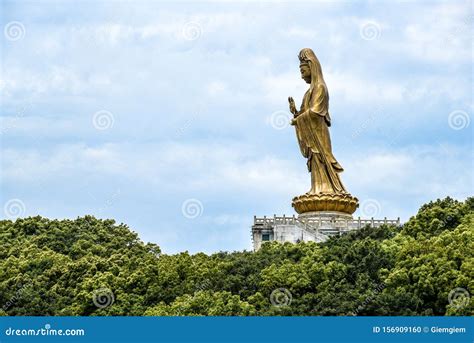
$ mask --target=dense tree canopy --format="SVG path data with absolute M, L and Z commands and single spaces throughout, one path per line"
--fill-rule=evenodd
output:
M 470 294 L 474 289 L 474 197 L 461 202 L 446 197 L 422 206 L 417 214 L 401 227 L 385 226 L 376 229 L 368 227 L 321 243 L 280 244 L 273 242 L 264 244 L 258 252 L 222 252 L 211 255 L 182 253 L 174 255 L 161 254 L 160 248 L 154 244 L 145 244 L 124 224 L 117 225 L 113 220 L 101 220 L 88 216 L 74 220 L 51 220 L 40 217 L 0 221 L 0 315 L 259 315 L 473 315 L 474 301 Z

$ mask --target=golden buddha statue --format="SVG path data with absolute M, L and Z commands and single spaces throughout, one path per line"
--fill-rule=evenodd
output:
M 292 204 L 296 211 L 300 213 L 327 211 L 334 211 L 352 214 L 358 206 L 358 200 L 347 192 L 339 176 L 343 169 L 334 156 L 332 150 L 329 129 L 331 122 L 329 111 L 329 94 L 323 76 L 321 66 L 314 52 L 308 48 L 300 50 L 299 56 L 301 77 L 310 85 L 304 96 L 300 110 L 296 109 L 295 103 L 292 97 L 288 98 L 291 113 L 295 116 L 290 123 L 295 126 L 297 139 L 303 156 L 307 159 L 307 166 L 311 176 L 311 189 L 305 194 L 294 198 Z

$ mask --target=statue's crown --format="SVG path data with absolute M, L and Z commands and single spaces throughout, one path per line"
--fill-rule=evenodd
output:
M 300 66 L 305 65 L 309 65 L 309 60 L 305 57 L 300 54 L 298 57 L 300 61 Z

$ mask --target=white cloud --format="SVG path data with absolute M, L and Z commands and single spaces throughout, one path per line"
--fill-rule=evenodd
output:
M 275 75 L 268 75 L 262 79 L 262 85 L 263 95 L 269 104 L 276 106 L 280 106 L 283 104 L 287 105 L 288 104 L 286 100 L 289 96 L 293 96 L 297 104 L 299 104 L 298 95 L 302 98 L 308 86 L 300 77 L 298 69 L 296 67 L 294 71 Z
M 395 217 L 399 216 L 405 220 L 415 213 L 405 206 L 410 203 L 415 209 L 425 202 L 439 198 L 443 198 L 449 195 L 462 200 L 471 195 L 474 188 L 474 181 L 472 177 L 471 162 L 464 154 L 470 147 L 459 147 L 447 143 L 428 146 L 417 145 L 395 150 L 371 149 L 363 153 L 347 157 L 344 163 L 345 171 L 342 176 L 349 186 L 349 190 L 362 199 L 374 198 L 385 205 L 382 215 Z
M 328 87 L 331 93 L 341 94 L 343 100 L 347 101 L 349 103 L 363 104 L 386 103 L 399 103 L 405 100 L 404 99 L 403 93 L 405 89 L 402 84 L 384 79 L 372 79 L 349 72 L 336 71 L 328 70 L 325 74 Z
M 211 96 L 215 96 L 218 95 L 226 90 L 227 87 L 225 83 L 221 81 L 214 81 L 210 83 L 209 83 L 207 87 L 208 92 Z
M 418 16 L 418 20 L 411 24 L 407 25 L 404 31 L 405 45 L 402 50 L 421 60 L 431 62 L 439 62 L 450 63 L 464 61 L 468 61 L 472 59 L 472 53 L 469 47 L 469 42 L 472 38 L 470 34 L 470 28 L 472 25 L 472 16 L 469 1 L 461 2 L 446 3 L 446 2 L 427 7 L 422 16 Z
M 259 193 L 271 189 L 274 194 L 282 194 L 301 187 L 303 179 L 298 171 L 289 161 L 269 156 L 257 156 L 252 153 L 246 154 L 245 150 L 250 148 L 236 145 L 202 144 L 191 143 L 187 144 L 153 144 L 136 146 L 132 144 L 107 144 L 92 147 L 84 144 L 61 145 L 52 151 L 44 151 L 33 149 L 16 150 L 7 148 L 4 152 L 2 172 L 6 182 L 17 182 L 17 178 L 24 182 L 33 181 L 39 178 L 67 176 L 101 174 L 109 176 L 124 176 L 130 179 L 135 179 L 142 183 L 150 183 L 160 186 L 183 190 L 199 191 L 205 189 L 213 189 L 220 192 L 246 191 Z

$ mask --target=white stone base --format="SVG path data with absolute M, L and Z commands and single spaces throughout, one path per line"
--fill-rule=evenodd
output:
M 309 212 L 303 213 L 298 215 L 298 219 L 303 220 L 319 220 L 319 218 L 330 220 L 353 220 L 353 218 L 351 214 L 341 212 L 333 211 L 323 211 L 319 212 Z
M 275 216 L 267 218 L 266 216 L 262 218 L 254 217 L 254 223 L 252 227 L 252 231 L 253 247 L 256 252 L 265 241 L 276 241 L 281 243 L 288 242 L 294 243 L 311 241 L 318 242 L 323 242 L 329 238 L 329 236 L 337 235 L 354 230 L 357 230 L 367 225 L 373 227 L 377 227 L 384 224 L 395 225 L 400 225 L 400 220 L 387 220 L 385 217 L 383 220 L 365 219 L 353 219 L 351 215 L 339 212 L 309 212 L 298 216 L 286 217 L 287 216 L 279 217 Z

